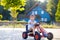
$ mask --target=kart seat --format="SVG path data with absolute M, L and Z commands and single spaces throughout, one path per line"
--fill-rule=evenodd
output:
M 28 32 L 28 33 L 33 31 L 31 30 L 32 31 L 28 30 L 28 25 L 26 25 L 26 32 Z

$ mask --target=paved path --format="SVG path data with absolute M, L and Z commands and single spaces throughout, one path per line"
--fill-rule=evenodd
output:
M 10 28 L 0 28 L 0 40 L 24 40 L 22 37 L 22 32 L 26 30 L 22 28 L 14 28 L 16 29 Z M 60 40 L 60 29 L 44 29 L 46 30 L 53 33 L 54 35 L 54 39 L 52 40 Z M 34 38 L 32 37 L 27 37 L 29 38 L 25 40 L 34 40 Z M 43 39 L 46 40 L 48 39 L 45 38 L 40 39 L 43 40 Z

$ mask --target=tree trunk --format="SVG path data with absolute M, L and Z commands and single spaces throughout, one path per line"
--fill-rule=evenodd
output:
M 13 9 L 13 11 L 12 9 L 10 15 L 12 16 L 12 20 L 15 21 L 17 21 L 17 17 L 18 13 L 17 14 L 16 10 Z

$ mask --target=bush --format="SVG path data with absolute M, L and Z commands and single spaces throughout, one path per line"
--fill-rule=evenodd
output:
M 0 21 L 3 17 L 0 13 Z
M 41 25 L 45 28 L 56 28 L 56 25 L 52 25 L 51 23 L 51 25 L 47 24 L 43 24 L 45 25 Z

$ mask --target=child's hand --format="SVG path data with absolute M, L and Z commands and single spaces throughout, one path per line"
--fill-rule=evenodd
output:
M 30 22 L 29 24 L 34 24 L 34 22 Z
M 33 22 L 31 22 L 31 24 L 36 24 Z

